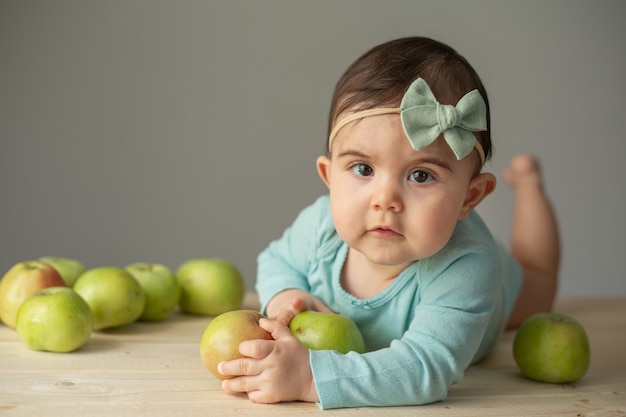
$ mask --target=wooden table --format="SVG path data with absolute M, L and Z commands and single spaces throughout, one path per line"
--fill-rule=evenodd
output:
M 481 363 L 470 368 L 462 382 L 453 386 L 446 401 L 424 406 L 408 407 L 320 410 L 317 405 L 306 403 L 288 403 L 273 405 L 252 404 L 244 395 L 230 395 L 221 391 L 219 381 L 205 369 L 199 355 L 199 339 L 209 319 L 176 313 L 168 321 L 160 323 L 136 323 L 119 329 L 94 333 L 89 341 L 78 351 L 68 354 L 30 351 L 19 339 L 15 331 L 0 324 L 0 415 L 5 416 L 156 416 L 281 416 L 285 415 L 364 416 L 571 416 L 626 416 L 626 298 L 610 299 L 563 299 L 558 301 L 556 311 L 571 315 L 584 325 L 590 338 L 592 357 L 590 370 L 582 380 L 574 384 L 558 385 L 533 382 L 520 376 L 513 360 L 511 350 L 514 333 L 506 333 L 491 355 Z M 244 307 L 256 307 L 256 299 L 250 293 Z

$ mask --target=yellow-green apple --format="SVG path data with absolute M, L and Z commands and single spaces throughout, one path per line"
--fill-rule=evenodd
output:
M 94 316 L 94 330 L 101 330 L 107 328 L 118 327 L 135 322 L 142 313 L 145 303 L 145 294 L 140 284 L 129 272 L 121 268 L 113 266 L 109 267 L 100 267 L 89 269 L 78 278 L 73 288 L 89 304 Z
M 65 286 L 65 282 L 60 275 L 52 266 L 40 261 L 32 260 L 17 263 L 7 271 L 0 282 L 0 319 L 9 327 L 15 328 L 17 312 L 22 303 L 31 295 L 37 291 L 44 288 L 54 286 Z
M 243 279 L 237 268 L 229 261 L 217 258 L 199 258 L 189 260 L 180 265 L 176 273 L 176 277 L 181 288 L 181 294 L 179 304 L 183 312 L 191 314 L 215 316 L 228 311 L 239 309 L 243 301 L 245 287 Z
M 203 362 L 209 371 L 221 380 L 227 379 L 232 377 L 220 374 L 217 369 L 218 364 L 223 361 L 228 361 L 244 357 L 239 352 L 239 346 L 242 341 L 259 339 L 272 340 L 272 335 L 259 326 L 259 319 L 263 317 L 262 313 L 252 310 L 234 310 L 223 313 L 212 319 L 203 332 L 200 343 L 200 354 Z
M 139 319 L 143 321 L 161 321 L 166 319 L 174 310 L 178 304 L 180 292 L 180 288 L 177 279 L 171 270 L 167 266 L 157 263 L 137 262 L 124 267 L 139 283 L 144 291 L 146 299 L 144 309 Z
M 519 328 L 514 339 L 513 348 L 514 359 L 523 375 L 531 379 L 544 382 L 555 383 L 575 382 L 585 375 L 590 363 L 590 349 L 587 335 L 582 325 L 571 317 L 556 313 L 538 313 L 525 320 Z
M 52 266 L 62 277 L 68 287 L 72 287 L 77 279 L 86 269 L 83 263 L 77 260 L 69 258 L 52 256 L 44 256 L 37 259 Z
M 71 352 L 81 347 L 89 338 L 92 331 L 93 317 L 90 308 L 80 295 L 71 288 L 67 287 L 49 287 L 36 292 L 23 302 L 17 313 L 16 330 L 23 342 L 31 349 L 55 352 Z
M 299 340 L 301 344 L 309 349 L 318 350 L 334 350 L 344 354 L 353 351 L 359 353 L 363 353 L 365 349 L 364 341 L 361 333 L 356 324 L 349 318 L 340 314 L 319 312 L 310 310 L 306 310 L 301 312 L 294 317 L 290 323 L 289 327 L 293 335 Z

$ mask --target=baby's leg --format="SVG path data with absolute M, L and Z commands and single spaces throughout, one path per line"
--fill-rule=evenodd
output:
M 557 291 L 560 256 L 560 245 L 558 228 L 555 216 L 550 203 L 543 189 L 542 178 L 538 162 L 534 157 L 527 155 L 517 155 L 512 160 L 509 166 L 503 173 L 504 179 L 514 190 L 515 198 L 511 239 L 511 252 L 523 270 L 523 282 L 520 294 L 508 323 L 508 327 L 516 327 L 532 314 L 550 311 Z

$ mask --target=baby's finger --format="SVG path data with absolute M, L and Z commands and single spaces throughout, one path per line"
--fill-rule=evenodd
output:
M 296 314 L 305 310 L 311 309 L 310 308 L 309 303 L 305 302 L 306 301 L 299 297 L 297 297 L 292 300 L 292 302 L 291 306 L 295 313 Z
M 249 358 L 242 358 L 229 361 L 224 361 L 219 363 L 217 368 L 219 373 L 225 376 L 231 377 L 244 376 L 256 375 L 260 373 L 260 371 L 256 365 L 256 360 Z
M 252 391 L 256 391 L 257 389 L 256 377 L 242 376 L 240 377 L 223 380 L 221 384 L 222 389 L 226 392 L 233 393 L 248 393 Z
M 242 342 L 239 346 L 239 352 L 243 355 L 255 359 L 262 359 L 271 353 L 274 348 L 274 340 L 269 340 L 258 339 L 256 340 L 250 340 Z
M 275 341 L 287 337 L 294 337 L 289 329 L 283 322 L 276 320 L 261 318 L 259 321 L 259 326 L 270 333 Z
M 313 298 L 309 300 L 305 300 L 299 297 L 292 300 L 292 308 L 295 312 L 297 314 L 303 311 L 307 310 L 311 310 L 315 311 L 332 313 L 333 311 L 322 302 L 316 298 Z

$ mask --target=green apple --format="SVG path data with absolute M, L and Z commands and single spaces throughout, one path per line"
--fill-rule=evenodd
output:
M 44 288 L 54 286 L 65 286 L 65 282 L 57 271 L 52 266 L 40 261 L 35 260 L 21 262 L 16 264 L 5 274 L 0 282 L 0 318 L 8 327 L 15 328 L 17 312 L 22 303 L 31 295 L 37 291 Z
M 262 313 L 252 310 L 235 310 L 223 313 L 212 319 L 203 332 L 200 343 L 200 354 L 203 362 L 209 371 L 221 380 L 231 378 L 220 374 L 217 370 L 217 366 L 220 362 L 237 359 L 243 357 L 238 350 L 240 343 L 247 340 L 263 339 L 268 340 L 272 340 L 272 336 L 266 331 L 259 326 L 259 319 L 263 317 Z
M 69 258 L 50 256 L 44 256 L 37 259 L 52 266 L 62 277 L 68 287 L 72 287 L 77 279 L 86 269 L 83 263 L 77 260 Z
M 240 273 L 232 263 L 223 259 L 213 258 L 199 258 L 186 261 L 178 268 L 176 274 L 181 290 L 181 294 L 179 303 L 182 311 L 191 314 L 215 316 L 228 311 L 239 309 L 243 301 L 245 288 L 243 279 Z
M 18 311 L 16 330 L 23 342 L 31 349 L 55 352 L 71 352 L 81 347 L 89 338 L 92 331 L 93 318 L 91 310 L 82 297 L 69 287 L 49 287 L 36 292 L 24 301 Z
M 137 262 L 129 265 L 124 268 L 139 282 L 144 291 L 146 299 L 144 309 L 139 319 L 143 321 L 161 321 L 166 319 L 174 310 L 178 304 L 180 292 L 180 288 L 177 280 L 174 274 L 167 266 L 156 263 Z
M 135 322 L 143 312 L 145 301 L 145 295 L 140 283 L 127 271 L 118 267 L 100 267 L 86 270 L 77 280 L 73 288 L 89 304 L 94 316 L 94 330 L 101 330 L 107 328 L 118 327 Z
M 523 375 L 533 380 L 552 383 L 561 383 L 574 382 L 582 378 L 587 372 L 590 361 L 590 348 L 586 332 L 580 323 L 568 316 L 555 313 L 538 313 L 525 320 L 519 328 L 514 339 L 513 348 L 514 359 Z
M 364 341 L 361 333 L 356 324 L 349 318 L 340 314 L 319 312 L 308 310 L 301 312 L 294 317 L 290 323 L 289 327 L 293 335 L 299 340 L 301 344 L 309 349 L 318 350 L 334 350 L 344 354 L 353 351 L 360 353 L 365 353 L 365 348 Z

